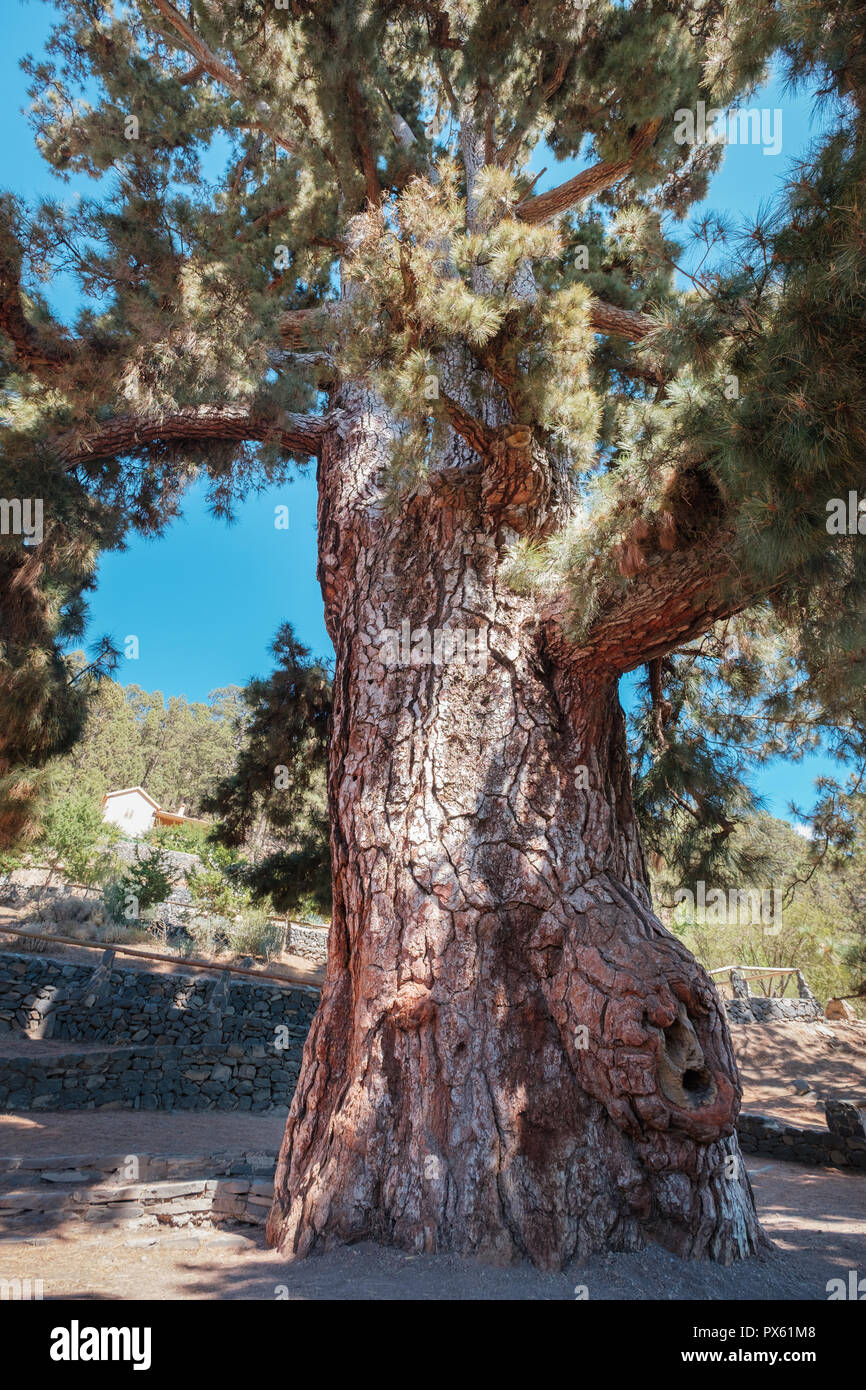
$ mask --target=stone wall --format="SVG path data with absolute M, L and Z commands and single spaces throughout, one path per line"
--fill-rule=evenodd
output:
M 124 967 L 110 949 L 103 954 L 100 977 L 97 969 L 40 955 L 0 953 L 0 1031 L 20 1030 L 45 1037 L 88 1042 L 174 1044 L 273 1044 L 279 1028 L 282 1040 L 301 1047 L 318 1004 L 318 992 L 310 988 L 261 983 L 222 971 L 216 980 L 199 972 L 156 973 Z
M 737 1127 L 741 1148 L 745 1154 L 759 1153 L 780 1159 L 795 1160 L 811 1164 L 866 1169 L 866 1136 L 853 1134 L 846 1134 L 789 1125 L 766 1115 L 744 1112 L 739 1117 Z
M 246 1152 L 209 1155 L 129 1155 L 74 1157 L 0 1158 L 0 1220 L 4 1235 L 26 1234 L 34 1220 L 114 1222 L 139 1230 L 189 1226 L 217 1226 L 227 1221 L 264 1225 L 273 1199 L 275 1155 Z
M 809 987 L 801 971 L 796 971 L 798 998 L 774 998 L 752 994 L 747 978 L 739 970 L 731 970 L 730 979 L 734 998 L 724 1001 L 727 1015 L 732 1022 L 744 1024 L 784 1021 L 811 1021 L 823 1017 L 823 1010 L 818 1000 Z
M 789 998 L 769 998 L 754 996 L 748 1000 L 737 999 L 725 1000 L 726 1013 L 731 1022 L 745 1024 L 784 1021 L 796 1021 L 809 1022 L 823 1017 L 823 1011 L 817 999 L 812 1001 Z
M 139 1046 L 132 1048 L 110 1048 L 36 1056 L 3 1056 L 0 1060 L 0 1111 L 77 1110 L 155 1110 L 288 1111 L 299 1073 L 301 1047 L 296 1045 L 282 1052 L 260 1046 L 246 1050 L 237 1046 L 205 1046 Z
M 318 991 L 304 987 L 261 983 L 223 973 L 215 980 L 199 973 L 134 971 L 118 965 L 110 949 L 95 968 L 42 956 L 0 953 L 0 1035 L 7 1043 L 0 1058 L 0 1110 L 106 1109 L 287 1111 L 295 1088 L 305 1039 L 318 1003 Z M 52 1048 L 39 1048 L 39 1039 L 53 1038 Z M 16 1046 L 16 1033 L 33 1039 Z M 57 1040 L 71 1043 L 68 1049 L 56 1050 Z M 87 1045 L 77 1052 L 75 1042 Z
M 286 951 L 318 964 L 325 964 L 327 959 L 328 929 L 309 926 L 290 922 L 287 937 Z

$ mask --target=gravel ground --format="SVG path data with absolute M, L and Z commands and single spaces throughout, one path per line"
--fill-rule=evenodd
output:
M 731 1032 L 743 1087 L 743 1109 L 770 1115 L 786 1123 L 825 1130 L 824 1098 L 853 1101 L 866 1107 L 866 1022 L 819 1021 L 815 1023 L 784 1022 L 765 1024 L 731 1025 Z M 816 1099 L 797 1097 L 793 1084 L 802 1080 L 813 1089 Z

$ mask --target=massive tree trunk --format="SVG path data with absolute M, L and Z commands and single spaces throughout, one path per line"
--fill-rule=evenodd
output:
M 757 1250 L 763 1241 L 734 1131 L 740 1093 L 723 1007 L 702 968 L 653 915 L 634 813 L 616 680 L 591 661 L 570 660 L 527 599 L 512 593 L 499 574 L 515 496 L 487 482 L 455 503 L 447 489 L 409 499 L 397 518 L 384 511 L 376 488 L 391 436 L 388 418 L 373 398 L 344 393 L 345 427 L 326 445 L 320 465 L 320 577 L 337 658 L 330 778 L 335 914 L 322 1002 L 312 1027 L 283 1145 L 268 1232 L 271 1244 L 296 1253 L 367 1238 L 417 1251 L 453 1250 L 501 1261 L 525 1256 L 548 1269 L 595 1250 L 635 1250 L 651 1239 L 680 1254 L 729 1260 Z

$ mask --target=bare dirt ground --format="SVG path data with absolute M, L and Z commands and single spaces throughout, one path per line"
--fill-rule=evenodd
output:
M 277 1153 L 285 1127 L 285 1115 L 213 1111 L 144 1112 L 140 1111 L 73 1111 L 0 1114 L 0 1155 L 13 1157 L 100 1156 L 131 1153 L 201 1155 L 255 1151 Z
M 757 1160 L 751 1169 L 762 1221 L 777 1247 L 769 1256 L 725 1268 L 705 1262 L 684 1262 L 654 1247 L 638 1254 L 597 1256 L 552 1275 L 523 1264 L 500 1269 L 449 1256 L 411 1256 L 365 1243 L 292 1262 L 266 1248 L 261 1230 L 237 1227 L 221 1230 L 138 1232 L 94 1229 L 81 1222 L 54 1228 L 50 1236 L 32 1236 L 0 1241 L 0 1278 L 42 1279 L 44 1299 L 245 1300 L 531 1300 L 720 1300 L 824 1301 L 828 1280 L 866 1266 L 866 1179 L 832 1170 L 811 1171 L 794 1164 Z M 859 1214 L 841 1214 L 853 1205 Z
M 731 1024 L 731 1031 L 743 1086 L 743 1108 L 772 1116 L 787 1123 L 819 1129 L 825 1128 L 823 1099 L 849 1100 L 866 1108 L 866 1023 L 833 1021 L 810 1024 L 787 1022 L 745 1025 Z M 794 1086 L 795 1081 L 808 1082 L 817 1098 L 797 1097 Z

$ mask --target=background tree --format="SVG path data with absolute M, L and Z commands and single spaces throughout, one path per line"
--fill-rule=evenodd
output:
M 110 860 L 111 830 L 104 823 L 99 804 L 84 792 L 65 797 L 59 797 L 52 800 L 45 815 L 38 842 L 38 849 L 46 860 L 48 871 L 40 896 L 47 890 L 61 866 L 66 878 L 73 884 L 91 886 L 106 873 Z
M 238 723 L 243 737 L 232 774 L 221 781 L 204 803 L 205 809 L 220 818 L 216 836 L 224 845 L 245 847 L 253 862 L 244 875 L 256 899 L 269 898 L 278 910 L 299 914 L 331 911 L 331 878 L 325 774 L 327 763 L 327 734 L 332 700 L 331 681 L 324 664 L 311 659 L 309 650 L 297 640 L 289 623 L 282 625 L 271 648 L 278 665 L 269 678 L 252 680 L 242 693 L 243 713 Z
M 109 881 L 104 888 L 103 899 L 107 913 L 114 922 L 131 925 L 137 922 L 141 913 L 166 901 L 172 891 L 172 869 L 167 857 L 159 848 L 153 847 L 142 853 L 137 850 L 135 858 L 125 869 L 122 875 Z
M 110 790 L 141 785 L 166 809 L 177 809 L 183 804 L 188 815 L 200 815 L 207 795 L 234 766 L 245 720 L 240 687 L 229 687 L 211 693 L 207 702 L 188 702 L 184 697 L 172 696 L 166 701 L 161 692 L 147 692 L 135 685 L 125 687 L 105 678 L 90 688 L 84 727 L 72 751 L 52 764 L 51 771 L 55 784 L 70 790 L 84 787 L 100 798 Z
M 762 1241 L 734 1133 L 739 1091 L 723 1009 L 704 972 L 654 915 L 633 802 L 618 678 L 645 664 L 658 697 L 658 664 L 734 614 L 763 625 L 768 603 L 795 653 L 807 701 L 850 721 L 863 685 L 865 564 L 858 536 L 827 531 L 827 502 L 859 486 L 863 454 L 863 4 L 845 0 L 828 13 L 805 0 L 650 0 L 638 5 L 442 0 L 294 3 L 287 9 L 195 0 L 183 14 L 168 0 L 115 9 L 100 0 L 67 0 L 46 61 L 31 64 L 36 136 L 52 167 L 102 178 L 97 197 L 68 209 L 6 202 L 0 322 L 7 341 L 5 457 L 19 493 L 52 499 L 47 535 L 30 558 L 16 550 L 8 583 L 44 612 L 70 554 L 72 595 L 96 547 L 166 523 L 193 471 L 208 470 L 216 509 L 291 456 L 318 459 L 320 578 L 336 659 L 328 775 L 334 903 L 327 981 L 309 1039 L 279 1165 L 269 1238 L 291 1251 L 369 1236 L 415 1249 L 454 1249 L 556 1265 L 573 1254 L 658 1240 L 677 1252 L 731 1260 Z M 797 172 L 775 214 L 739 240 L 706 225 L 715 267 L 678 291 L 673 223 L 705 192 L 721 146 L 678 143 L 676 111 L 746 100 L 773 56 L 830 101 L 829 132 Z M 37 286 L 60 257 L 80 282 L 87 304 L 72 327 L 52 322 Z M 528 158 L 542 138 L 556 156 L 584 156 L 588 166 L 552 190 L 536 193 Z M 427 662 L 423 641 L 438 629 L 480 641 L 485 659 Z M 224 180 L 208 187 L 200 161 L 218 136 L 232 146 Z M 52 652 L 58 623 L 44 619 L 14 668 Z M 676 708 L 700 694 L 664 687 L 688 676 L 675 657 L 660 696 Z M 700 779 L 669 773 L 672 791 L 699 807 Z M 405 622 L 421 657 L 394 655 Z

